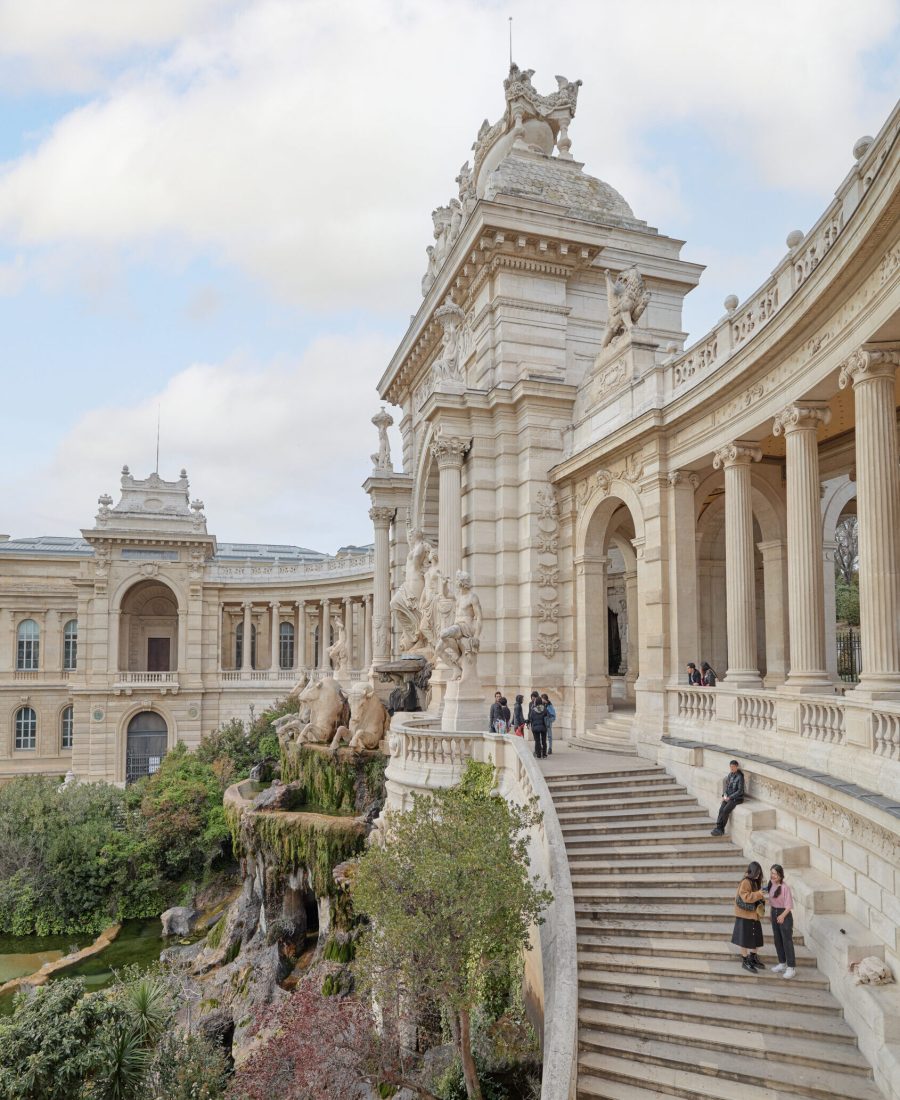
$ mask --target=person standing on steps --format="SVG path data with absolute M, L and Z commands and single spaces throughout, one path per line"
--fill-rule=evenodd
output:
M 546 708 L 541 698 L 537 696 L 533 701 L 529 711 L 529 722 L 535 742 L 535 755 L 538 759 L 547 757 L 547 743 L 546 739 L 547 725 L 547 717 Z
M 521 694 L 516 694 L 512 717 L 512 724 L 515 735 L 524 737 L 524 730 L 526 721 L 523 708 L 524 696 Z
M 742 968 L 752 973 L 766 968 L 757 955 L 757 949 L 764 945 L 761 923 L 761 919 L 765 911 L 765 894 L 762 889 L 763 872 L 759 863 L 754 861 L 749 864 L 740 883 L 734 900 L 735 924 L 731 942 L 739 948 L 743 958 Z
M 778 963 L 772 967 L 773 972 L 781 973 L 786 980 L 794 977 L 796 964 L 793 940 L 793 901 L 791 889 L 784 881 L 784 868 L 776 863 L 770 870 L 770 882 L 763 888 L 769 899 L 772 930 L 778 959 Z
M 730 770 L 723 783 L 723 792 L 715 828 L 711 831 L 711 835 L 716 836 L 724 835 L 725 829 L 729 816 L 737 805 L 743 802 L 745 793 L 745 782 L 743 773 L 740 768 L 738 761 L 733 759 L 729 765 Z
M 552 731 L 553 725 L 556 719 L 556 712 L 547 694 L 542 692 L 541 699 L 546 709 L 547 743 L 547 755 L 552 755 L 552 747 L 553 743 L 552 736 Z

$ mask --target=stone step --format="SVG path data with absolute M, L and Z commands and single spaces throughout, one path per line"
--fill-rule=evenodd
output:
M 638 756 L 637 750 L 630 741 L 610 738 L 602 738 L 595 734 L 582 734 L 569 738 L 568 744 L 577 749 L 584 749 L 600 753 L 609 753 L 621 757 Z
M 664 936 L 634 935 L 613 935 L 596 931 L 577 934 L 578 951 L 588 956 L 594 953 L 622 952 L 636 956 L 658 957 L 662 960 L 697 959 L 712 961 L 726 961 L 735 968 L 740 966 L 739 949 L 726 940 L 706 939 L 699 943 L 678 938 L 668 938 Z M 816 965 L 816 959 L 795 933 L 794 940 L 797 965 L 804 968 Z M 772 944 L 763 947 L 761 957 L 767 958 L 767 965 L 775 965 L 775 958 L 768 958 L 772 953 Z
M 638 851 L 652 856 L 656 853 L 664 854 L 672 847 L 672 829 L 660 828 L 636 832 L 634 828 L 628 833 L 619 832 L 571 833 L 565 838 L 569 857 L 592 848 L 603 853 L 603 859 L 615 859 L 617 854 L 631 855 Z M 731 845 L 723 845 L 721 837 L 710 837 L 710 821 L 701 821 L 678 833 L 678 850 L 680 854 L 709 853 L 716 850 L 718 854 L 731 853 L 736 849 Z
M 721 914 L 718 921 L 712 918 L 692 923 L 680 917 L 673 920 L 655 912 L 651 914 L 642 911 L 640 919 L 631 914 L 616 918 L 607 914 L 597 914 L 590 902 L 580 906 L 576 903 L 576 927 L 579 938 L 582 934 L 591 936 L 610 935 L 615 936 L 630 935 L 644 939 L 653 938 L 670 939 L 676 935 L 686 941 L 719 942 L 730 945 L 734 922 Z M 770 936 L 759 952 L 760 958 L 771 963 L 776 962 Z M 795 933 L 794 938 L 795 945 L 804 943 L 803 936 Z
M 611 1012 L 618 1015 L 683 1021 L 695 1026 L 708 1026 L 714 1021 L 716 1026 L 744 1033 L 751 1030 L 767 1036 L 773 1034 L 803 1038 L 818 1037 L 856 1049 L 856 1037 L 843 1017 L 802 1013 L 772 1001 L 764 1010 L 748 1015 L 748 1005 L 735 1003 L 720 997 L 711 1016 L 710 1002 L 674 996 L 655 995 L 638 992 L 623 994 L 615 991 L 588 988 L 579 991 L 579 1018 L 584 1026 L 592 1026 L 593 1014 Z
M 659 955 L 637 955 L 629 951 L 612 952 L 603 950 L 602 945 L 596 945 L 596 950 L 584 950 L 579 944 L 579 974 L 589 977 L 596 972 L 627 974 L 641 973 L 664 977 L 691 979 L 696 976 L 704 980 L 730 982 L 742 980 L 745 972 L 740 968 L 740 955 L 714 959 L 670 957 Z M 791 984 L 810 989 L 829 990 L 829 981 L 813 965 L 801 966 Z M 786 981 L 768 967 L 756 975 L 757 982 L 770 984 L 770 997 L 780 998 L 780 990 L 776 991 L 778 984 Z
M 708 883 L 709 889 L 705 889 L 694 895 L 687 891 L 684 884 L 671 883 L 668 887 L 660 884 L 648 885 L 638 882 L 592 883 L 580 878 L 577 883 L 573 880 L 574 892 L 578 898 L 627 904 L 644 905 L 648 907 L 677 905 L 684 908 L 684 912 L 690 912 L 694 906 L 707 906 L 721 900 L 723 906 L 727 905 L 729 898 L 733 899 L 737 886 L 732 875 L 725 875 L 721 879 Z
M 547 777 L 548 785 L 553 789 L 571 782 L 578 783 L 619 779 L 626 777 L 645 778 L 652 777 L 669 781 L 673 778 L 663 769 L 650 764 L 639 767 L 617 768 L 605 769 L 594 772 L 567 774 L 555 774 Z
M 601 790 L 619 788 L 626 788 L 635 792 L 665 789 L 677 784 L 673 778 L 664 773 L 660 774 L 654 771 L 650 771 L 628 776 L 617 775 L 613 773 L 589 775 L 558 781 L 551 775 L 547 776 L 547 783 L 554 797 L 587 790 Z
M 672 878 L 681 876 L 691 882 L 702 881 L 698 876 L 725 871 L 731 876 L 743 870 L 739 859 L 726 856 L 704 856 L 699 859 L 692 854 L 688 856 L 655 857 L 650 855 L 643 859 L 633 856 L 628 861 L 611 859 L 580 851 L 569 856 L 573 876 L 594 875 L 600 878 L 611 878 L 618 875 L 627 880 L 634 875 L 648 878 L 659 876 L 660 881 L 671 882 Z M 702 867 L 704 871 L 697 871 L 697 867 Z
M 843 1041 L 824 1039 L 816 1035 L 802 1036 L 798 1035 L 784 1036 L 747 1031 L 738 1040 L 732 1028 L 718 1026 L 714 1020 L 702 1025 L 694 1022 L 633 1015 L 628 1016 L 602 1011 L 590 1011 L 590 1025 L 579 1030 L 579 1045 L 585 1049 L 602 1050 L 608 1036 L 627 1035 L 637 1039 L 674 1042 L 688 1051 L 694 1048 L 694 1061 L 699 1057 L 696 1048 L 717 1055 L 738 1052 L 798 1066 L 823 1066 L 836 1073 L 854 1074 L 869 1080 L 871 1069 L 857 1048 Z
M 670 1092 L 664 1092 L 654 1087 L 649 1090 L 621 1081 L 602 1079 L 588 1075 L 579 1080 L 578 1088 L 576 1094 L 576 1100 L 673 1100 L 678 1094 Z
M 673 783 L 669 785 L 658 784 L 652 787 L 642 788 L 610 786 L 592 786 L 565 793 L 554 794 L 554 803 L 563 806 L 579 801 L 594 801 L 611 800 L 631 803 L 655 801 L 666 801 L 674 795 L 687 796 L 684 788 Z
M 633 973 L 628 976 L 613 972 L 587 971 L 579 967 L 579 993 L 592 990 L 665 997 L 717 1005 L 725 999 L 732 1005 L 743 1005 L 762 1012 L 768 1011 L 772 1006 L 774 994 L 770 983 L 757 974 L 750 974 L 739 968 L 735 972 L 735 980 L 723 989 L 723 981 L 695 976 L 673 977 L 644 973 Z M 799 1015 L 830 1016 L 842 1017 L 842 1009 L 836 999 L 826 995 L 821 990 L 782 980 L 777 992 L 778 1009 L 791 1011 Z
M 599 835 L 610 834 L 618 836 L 629 833 L 646 833 L 663 834 L 669 841 L 676 835 L 680 844 L 684 840 L 683 834 L 700 834 L 706 840 L 711 834 L 711 820 L 695 810 L 689 810 L 675 822 L 665 813 L 649 820 L 646 815 L 632 815 L 628 817 L 611 818 L 589 817 L 584 820 L 559 816 L 561 828 L 576 836 L 581 826 L 581 833 L 585 834 L 585 827 L 590 826 L 591 834 Z
M 787 1097 L 804 1096 L 821 1100 L 834 1100 L 834 1082 L 831 1070 L 780 1064 L 771 1086 L 760 1073 L 760 1060 L 737 1053 L 694 1066 L 679 1057 L 679 1048 L 673 1043 L 640 1042 L 622 1037 L 621 1041 L 602 1054 L 590 1051 L 579 1056 L 579 1078 L 583 1067 L 588 1073 L 614 1079 L 645 1081 L 650 1071 L 655 1084 L 680 1089 L 678 1094 L 720 1100 L 723 1096 L 738 1095 L 744 1100 L 783 1100 Z M 841 1100 L 881 1100 L 880 1094 L 872 1081 L 844 1074 L 841 1079 Z
M 588 918 L 600 922 L 616 918 L 626 920 L 648 919 L 657 922 L 686 926 L 695 921 L 702 922 L 728 923 L 729 936 L 733 928 L 733 914 L 729 922 L 729 907 L 725 905 L 714 906 L 707 903 L 694 906 L 673 903 L 653 907 L 649 912 L 647 905 L 636 903 L 583 899 L 576 890 L 575 895 L 576 918 Z
M 589 859 L 613 868 L 619 862 L 657 863 L 661 866 L 669 865 L 676 866 L 680 860 L 692 866 L 709 865 L 716 860 L 729 860 L 737 867 L 744 859 L 739 853 L 732 855 L 735 849 L 723 847 L 719 839 L 701 835 L 691 838 L 689 848 L 685 848 L 684 837 L 680 838 L 681 843 L 676 847 L 666 842 L 664 838 L 638 836 L 625 837 L 619 842 L 609 842 L 606 837 L 600 839 L 589 836 L 581 845 L 574 836 L 566 840 L 568 858 L 571 862 Z
M 736 894 L 741 871 L 731 864 L 713 870 L 693 871 L 689 880 L 683 868 L 670 867 L 661 861 L 650 866 L 639 867 L 634 871 L 618 867 L 574 866 L 571 870 L 571 880 L 606 891 L 618 891 L 617 897 L 630 893 L 633 888 L 642 891 L 663 892 L 668 897 L 697 893 L 701 898 L 705 893 L 709 901 L 718 900 L 724 888 L 727 896 L 728 888 L 733 887 Z
M 698 809 L 696 803 L 690 798 L 683 799 L 673 798 L 666 804 L 630 806 L 621 808 L 612 805 L 605 807 L 589 803 L 582 806 L 561 806 L 557 808 L 557 815 L 561 823 L 569 824 L 575 822 L 599 824 L 666 821 L 670 833 L 682 818 L 698 818 Z

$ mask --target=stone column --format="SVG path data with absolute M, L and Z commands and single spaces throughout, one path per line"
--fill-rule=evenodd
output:
M 837 545 L 835 541 L 825 541 L 823 545 L 823 572 L 825 628 L 825 650 L 826 668 L 831 679 L 838 682 L 838 667 L 836 633 L 836 592 L 835 559 Z
M 787 461 L 787 500 L 788 600 L 790 668 L 786 686 L 807 691 L 833 691 L 833 686 L 826 669 L 825 652 L 823 545 L 817 432 L 820 424 L 827 426 L 831 418 L 830 410 L 824 402 L 804 402 L 789 405 L 774 418 L 773 434 L 785 436 Z
M 374 629 L 374 661 L 390 660 L 391 654 L 390 605 L 390 556 L 389 529 L 395 510 L 389 507 L 373 506 L 368 512 L 374 524 L 375 542 L 374 591 L 373 625 Z
M 453 582 L 457 571 L 461 568 L 462 560 L 461 468 L 463 460 L 471 445 L 471 441 L 439 434 L 431 443 L 431 453 L 437 462 L 439 471 L 439 509 L 438 550 L 441 572 Z
M 639 675 L 640 650 L 638 624 L 639 620 L 638 597 L 638 574 L 636 569 L 624 573 L 627 616 L 627 637 L 625 686 L 626 698 L 634 702 L 635 695 L 635 684 Z
M 351 597 L 343 597 L 343 619 L 346 641 L 348 649 L 348 659 L 351 668 L 355 668 L 354 642 L 353 621 L 353 602 Z
M 750 464 L 761 459 L 761 451 L 755 444 L 735 442 L 719 450 L 714 457 L 714 468 L 725 468 L 726 569 L 726 613 L 728 644 L 728 666 L 726 681 L 732 687 L 761 687 L 756 655 L 756 607 L 752 503 Z
M 252 653 L 252 601 L 244 601 L 243 606 L 242 658 L 241 665 L 241 671 L 248 671 L 252 669 L 251 657 Z
M 320 612 L 319 637 L 319 668 L 326 671 L 332 667 L 328 653 L 330 646 L 330 600 L 326 598 L 321 601 Z
M 699 482 L 698 475 L 692 472 L 674 471 L 668 475 L 669 491 L 669 561 L 671 664 L 669 675 L 672 683 L 683 683 L 686 665 L 689 661 L 700 662 L 699 611 L 699 597 L 697 577 L 697 544 L 694 495 Z
M 363 668 L 369 668 L 372 662 L 372 594 L 367 594 L 364 600 L 364 643 Z
M 858 350 L 841 365 L 840 387 L 853 386 L 855 413 L 857 504 L 859 539 L 859 571 L 862 671 L 856 692 L 878 698 L 900 694 L 900 638 L 898 634 L 898 613 L 900 609 L 900 545 L 900 484 L 896 422 L 895 377 L 900 360 L 900 348 Z
M 295 668 L 299 670 L 306 666 L 306 622 L 305 601 L 301 600 L 297 604 L 295 632 Z
M 177 650 L 176 659 L 173 663 L 170 656 L 170 670 L 182 673 L 187 672 L 187 621 L 188 613 L 186 609 L 179 608 L 177 612 Z
M 272 601 L 270 604 L 270 669 L 274 671 L 278 670 L 280 666 L 280 607 L 278 601 Z
M 786 545 L 781 539 L 757 544 L 763 563 L 764 614 L 766 653 L 766 674 L 764 684 L 765 688 L 772 688 L 784 683 L 787 675 L 787 632 Z
M 574 560 L 576 634 L 575 675 L 576 731 L 584 732 L 609 713 L 608 634 L 607 570 L 608 559 L 604 554 L 591 553 Z

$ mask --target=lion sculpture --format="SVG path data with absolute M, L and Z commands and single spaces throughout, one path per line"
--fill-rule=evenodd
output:
M 333 677 L 327 677 L 320 680 L 311 680 L 297 696 L 301 709 L 300 714 L 287 716 L 287 720 L 280 719 L 275 723 L 280 743 L 284 746 L 287 742 L 323 744 L 331 740 L 338 726 L 346 723 L 349 713 L 346 697 Z
M 342 725 L 338 727 L 331 745 L 333 751 L 337 750 L 343 740 L 347 740 L 351 750 L 358 752 L 366 750 L 376 750 L 384 737 L 390 724 L 390 716 L 371 684 L 360 682 L 354 684 L 349 693 L 349 707 L 350 711 L 349 728 Z
M 630 332 L 647 307 L 651 297 L 636 266 L 632 266 L 618 274 L 614 282 L 609 269 L 605 271 L 608 305 L 608 321 L 602 344 L 606 348 L 615 338 L 626 332 Z

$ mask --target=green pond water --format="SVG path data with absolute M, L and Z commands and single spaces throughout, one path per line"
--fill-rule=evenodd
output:
M 156 961 L 164 948 L 180 941 L 173 939 L 166 942 L 161 935 L 161 925 L 158 917 L 145 920 L 133 920 L 124 922 L 118 937 L 103 951 L 59 973 L 58 977 L 83 977 L 89 990 L 101 989 L 113 981 L 113 972 L 131 964 L 147 966 Z M 76 944 L 80 947 L 88 946 L 93 940 L 92 936 L 69 937 L 38 937 L 0 938 L 0 983 L 35 971 L 45 962 L 60 958 Z M 12 994 L 4 994 L 0 999 L 0 1014 L 8 1014 L 12 1008 Z

